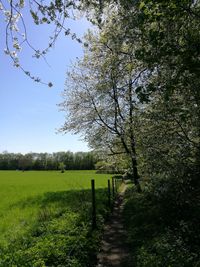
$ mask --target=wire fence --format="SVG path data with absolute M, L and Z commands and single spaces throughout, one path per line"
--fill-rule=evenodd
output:
M 123 178 L 120 176 L 114 176 L 110 179 L 112 180 L 108 179 L 107 186 L 107 201 L 106 201 L 108 206 L 111 211 L 113 210 L 114 201 L 118 193 L 119 189 L 123 182 Z M 91 220 L 92 222 L 92 228 L 93 230 L 97 228 L 97 206 L 98 204 L 96 200 L 96 196 L 95 181 L 93 178 L 91 181 L 91 190 L 92 208 Z

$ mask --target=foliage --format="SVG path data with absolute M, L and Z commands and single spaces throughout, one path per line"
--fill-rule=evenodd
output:
M 109 163 L 105 161 L 98 161 L 95 165 L 96 172 L 99 173 L 112 173 L 112 174 L 116 173 L 116 171 L 115 166 L 111 163 Z
M 33 53 L 33 57 L 37 59 L 43 58 L 46 61 L 45 57 L 48 52 L 55 44 L 61 32 L 75 40 L 80 43 L 81 41 L 75 33 L 71 31 L 71 29 L 67 27 L 65 23 L 67 19 L 75 19 L 76 15 L 70 11 L 73 9 L 77 14 L 78 5 L 74 4 L 78 1 L 66 1 L 66 2 L 58 0 L 47 2 L 49 1 L 40 1 L 12 0 L 14 1 L 0 0 L 0 14 L 5 32 L 5 39 L 2 39 L 2 43 L 3 41 L 5 46 L 4 52 L 11 58 L 14 67 L 21 69 L 24 73 L 26 75 L 33 80 L 40 83 L 45 84 L 50 87 L 54 86 L 51 81 L 47 83 L 43 81 L 43 79 L 32 74 L 32 71 L 25 68 L 20 59 L 20 54 L 23 53 L 23 49 L 28 47 Z M 47 42 L 46 48 L 36 47 L 31 43 L 28 29 L 24 14 L 29 14 L 30 18 L 36 26 L 45 24 L 48 28 L 51 24 L 52 33 Z
M 102 153 L 110 155 L 124 155 L 124 158 L 129 158 L 129 164 L 132 170 L 133 175 L 133 179 L 136 185 L 139 185 L 138 178 L 137 164 L 136 143 L 134 130 L 135 126 L 135 116 L 139 107 L 139 101 L 135 89 L 138 83 L 142 82 L 145 78 L 145 70 L 138 63 L 130 64 L 131 60 L 131 56 L 127 53 L 119 56 L 119 49 L 126 50 L 126 45 L 122 42 L 115 48 L 115 44 L 107 40 L 107 31 L 114 30 L 110 19 L 105 28 L 99 35 L 93 34 L 89 31 L 86 39 L 89 44 L 87 48 L 83 59 L 79 60 L 67 77 L 66 88 L 63 95 L 64 101 L 60 104 L 62 111 L 67 113 L 66 119 L 61 131 L 65 132 L 70 131 L 83 134 L 91 147 Z
M 199 163 L 199 125 L 198 127 L 199 116 L 195 100 L 188 91 L 187 95 L 180 92 L 176 92 L 170 97 L 168 101 L 158 96 L 149 106 L 147 110 L 142 112 L 138 117 L 139 124 L 138 125 L 137 134 L 138 146 L 140 158 L 140 169 L 142 170 L 145 177 L 151 177 L 158 174 L 168 177 L 177 175 L 184 170 L 184 166 L 188 166 L 189 169 L 195 168 Z
M 31 1 L 27 8 L 25 0 L 17 0 L 10 2 L 0 1 L 0 11 L 5 20 L 6 38 L 5 42 L 6 46 L 5 53 L 10 55 L 16 67 L 21 67 L 25 74 L 38 82 L 42 82 L 40 78 L 32 76 L 29 71 L 25 71 L 21 65 L 17 53 L 21 52 L 22 45 L 27 44 L 33 51 L 36 58 L 44 57 L 48 51 L 55 43 L 58 37 L 61 32 L 75 40 L 82 42 L 66 25 L 65 20 L 78 17 L 77 13 L 82 15 L 84 13 L 90 21 L 103 31 L 111 13 L 111 19 L 114 31 L 110 31 L 109 36 L 102 37 L 112 43 L 112 36 L 116 48 L 121 42 L 126 42 L 129 54 L 131 46 L 136 48 L 134 53 L 131 52 L 132 60 L 129 65 L 130 67 L 136 59 L 142 62 L 149 68 L 155 70 L 159 65 L 164 71 L 169 70 L 168 75 L 176 84 L 180 76 L 192 76 L 198 73 L 199 64 L 198 60 L 199 50 L 199 35 L 198 31 L 199 21 L 199 1 L 185 0 L 178 1 L 172 0 L 165 2 L 161 0 L 156 1 L 148 0 L 129 1 L 125 0 L 116 1 L 114 0 L 107 0 L 101 1 L 97 0 L 71 1 Z M 26 25 L 23 18 L 24 12 L 29 12 L 33 20 L 36 25 L 45 24 L 52 24 L 56 27 L 50 39 L 46 49 L 35 48 L 31 45 L 27 36 Z M 149 90 L 153 89 L 142 86 L 141 95 L 141 99 L 145 100 L 148 96 Z M 19 32 L 19 25 L 23 27 Z M 119 52 L 127 53 L 127 50 Z M 50 82 L 48 86 L 53 86 Z M 113 12 L 114 10 L 115 16 L 113 17 Z M 178 72 L 181 68 L 182 72 Z M 86 42 L 85 46 L 89 45 Z
M 127 194 L 127 200 L 124 212 L 125 222 L 128 232 L 128 243 L 131 248 L 132 258 L 134 265 L 139 267 L 156 266 L 175 266 L 179 267 L 186 266 L 199 266 L 200 262 L 200 257 L 199 253 L 200 247 L 200 233 L 198 225 L 200 211 L 199 207 L 199 171 L 186 170 L 177 177 L 159 178 L 153 180 L 153 183 L 145 183 L 143 194 L 138 194 L 131 189 Z
M 95 164 L 95 168 L 98 174 L 99 173 L 109 173 L 118 174 L 116 173 L 122 174 L 127 171 L 128 168 L 130 164 L 129 163 L 128 159 L 127 159 L 123 156 L 116 155 L 108 156 L 106 156 L 105 154 L 104 159 L 100 160 Z M 132 177 L 130 174 L 130 180 Z M 99 158 L 101 158 L 100 156 Z M 130 173 L 131 174 L 131 170 Z
M 59 163 L 59 168 L 61 171 L 61 173 L 64 173 L 65 171 L 65 164 L 62 162 Z
M 166 3 L 162 1 L 148 1 L 120 1 L 116 4 L 109 1 L 104 2 L 103 15 L 97 31 L 93 35 L 90 31 L 86 37 L 88 45 L 85 51 L 84 58 L 79 60 L 67 77 L 66 89 L 64 93 L 64 101 L 61 106 L 68 116 L 62 130 L 67 131 L 81 132 L 92 147 L 98 150 L 117 155 L 124 155 L 124 159 L 129 158 L 129 166 L 134 174 L 136 185 L 139 179 L 138 166 L 142 175 L 147 177 L 154 173 L 170 174 L 170 167 L 176 171 L 182 164 L 193 165 L 198 165 L 200 152 L 199 139 L 200 104 L 198 71 L 199 61 L 199 30 L 200 24 L 198 15 L 199 7 L 198 1 L 170 1 Z
M 52 154 L 46 153 L 29 153 L 24 155 L 5 152 L 0 154 L 0 170 L 52 170 L 56 170 L 60 169 L 58 165 L 62 162 L 65 166 L 65 170 L 85 170 L 94 169 L 94 165 L 97 160 L 95 153 L 91 152 L 78 152 L 74 153 L 69 151 L 67 152 L 57 152 Z

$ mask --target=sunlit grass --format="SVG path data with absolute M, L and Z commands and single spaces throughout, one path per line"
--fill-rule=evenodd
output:
M 73 201 L 76 206 L 78 199 L 65 198 L 64 192 L 74 190 L 86 190 L 91 188 L 91 179 L 95 179 L 96 183 L 96 188 L 104 188 L 107 184 L 108 175 L 95 174 L 95 171 L 67 171 L 63 174 L 57 171 L 29 171 L 25 172 L 17 171 L 0 171 L 0 244 L 3 243 L 9 242 L 26 233 L 36 222 L 41 216 L 50 216 L 58 212 L 64 206 L 72 205 Z M 58 196 L 55 192 L 60 193 Z M 66 204 L 65 201 L 71 202 Z M 69 196 L 73 198 L 74 195 Z

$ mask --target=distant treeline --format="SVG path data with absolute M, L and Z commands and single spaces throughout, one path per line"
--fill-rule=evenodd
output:
M 95 168 L 95 162 L 96 164 L 95 156 L 93 152 L 78 152 L 74 153 L 69 151 L 67 152 L 58 152 L 50 154 L 48 153 L 29 153 L 24 155 L 19 153 L 12 153 L 4 152 L 0 154 L 0 170 L 54 170 L 58 170 L 60 163 L 64 164 L 66 170 L 90 170 Z

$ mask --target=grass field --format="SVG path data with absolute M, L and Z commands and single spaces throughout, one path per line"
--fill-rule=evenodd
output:
M 106 209 L 105 188 L 107 184 L 108 175 L 97 174 L 93 171 L 67 171 L 63 174 L 53 171 L 29 171 L 25 172 L 17 171 L 0 171 L 0 248 L 4 256 L 0 260 L 0 266 L 60 266 L 58 262 L 62 259 L 62 256 L 66 258 L 67 251 L 73 246 L 79 231 L 87 235 L 90 227 L 91 197 L 91 179 L 95 179 L 97 191 L 98 215 L 99 220 L 102 220 Z M 58 249 L 56 260 L 43 255 L 40 255 L 41 250 L 40 245 L 48 251 L 50 246 L 56 246 L 55 241 L 49 245 L 45 237 L 48 236 L 48 241 L 56 236 L 52 231 L 57 232 L 62 235 L 64 230 L 66 236 L 60 249 L 64 246 L 64 242 L 68 242 L 68 246 L 63 253 Z M 78 266 L 80 259 L 85 257 L 73 256 L 73 262 L 70 258 L 63 266 Z M 28 253 L 29 263 L 23 261 L 25 256 L 22 252 L 18 253 L 23 249 Z M 58 257 L 59 253 L 64 255 Z M 37 252 L 33 252 L 33 247 Z M 73 229 L 74 233 L 70 234 Z M 66 231 L 69 232 L 67 237 Z M 71 243 L 70 242 L 68 237 L 70 237 Z M 85 242 L 83 237 L 83 243 Z

